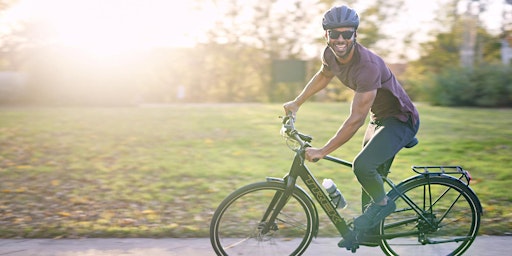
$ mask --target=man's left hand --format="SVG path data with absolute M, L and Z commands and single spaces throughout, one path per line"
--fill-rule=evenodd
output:
M 323 154 L 321 149 L 315 148 L 309 147 L 311 148 L 306 148 L 305 156 L 307 160 L 311 162 L 315 162 L 323 158 L 325 155 Z

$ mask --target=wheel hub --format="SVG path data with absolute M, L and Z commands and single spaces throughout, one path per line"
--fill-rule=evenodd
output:
M 424 213 L 425 218 L 429 221 L 428 222 L 423 219 L 419 219 L 418 224 L 418 232 L 419 230 L 418 240 L 420 243 L 424 245 L 429 243 L 429 241 L 427 235 L 436 232 L 439 228 L 438 222 L 434 213 Z

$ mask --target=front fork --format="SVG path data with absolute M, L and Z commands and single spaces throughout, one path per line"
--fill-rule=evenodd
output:
M 286 185 L 286 189 L 282 193 L 281 191 L 277 191 L 262 218 L 260 224 L 261 233 L 265 234 L 271 230 L 277 229 L 275 220 L 276 220 L 278 215 L 286 204 L 293 193 L 296 182 L 296 178 L 291 177 L 287 176 L 284 180 Z

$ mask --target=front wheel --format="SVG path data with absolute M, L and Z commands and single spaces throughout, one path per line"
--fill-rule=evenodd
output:
M 273 223 L 268 223 L 265 213 L 272 213 L 274 207 L 269 207 L 273 199 L 283 194 L 285 187 L 284 183 L 272 182 L 261 182 L 248 185 L 237 190 L 224 199 L 215 212 L 212 219 L 210 229 L 210 239 L 214 250 L 219 255 L 301 255 L 309 245 L 313 237 L 314 218 L 316 211 L 309 197 L 299 190 L 296 189 Z M 263 231 L 264 226 L 270 227 L 268 231 Z
M 482 210 L 477 197 L 466 185 L 455 179 L 441 176 L 435 176 L 426 178 L 415 179 L 398 186 L 398 190 L 400 191 L 415 204 L 422 217 L 395 191 L 391 191 L 388 195 L 390 199 L 395 200 L 397 207 L 396 211 L 386 218 L 381 224 L 381 234 L 383 238 L 381 246 L 386 255 L 462 255 L 469 247 L 477 236 Z

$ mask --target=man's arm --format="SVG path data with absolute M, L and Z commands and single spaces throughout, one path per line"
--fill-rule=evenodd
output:
M 333 74 L 322 66 L 322 67 L 313 77 L 308 83 L 301 93 L 299 94 L 295 100 L 295 101 L 298 105 L 302 105 L 306 100 L 318 92 L 326 87 L 332 79 L 333 78 Z
M 320 149 L 312 148 L 306 149 L 306 159 L 310 161 L 320 159 L 329 154 L 350 140 L 353 136 L 364 123 L 373 103 L 377 93 L 377 90 L 374 90 L 362 93 L 356 92 L 352 102 L 350 114 L 349 116 L 341 126 L 335 135 Z
M 327 86 L 334 76 L 332 73 L 323 66 L 311 79 L 307 84 L 300 94 L 292 101 L 285 103 L 283 106 L 286 112 L 290 112 L 294 115 L 298 110 L 301 105 L 309 98 Z
M 337 132 L 334 137 L 329 140 L 323 148 L 322 150 L 325 155 L 330 153 L 347 142 L 357 132 L 360 127 L 364 125 L 367 116 L 372 106 L 378 90 L 372 90 L 372 91 L 360 93 L 356 92 L 352 103 L 349 117 L 345 121 Z

